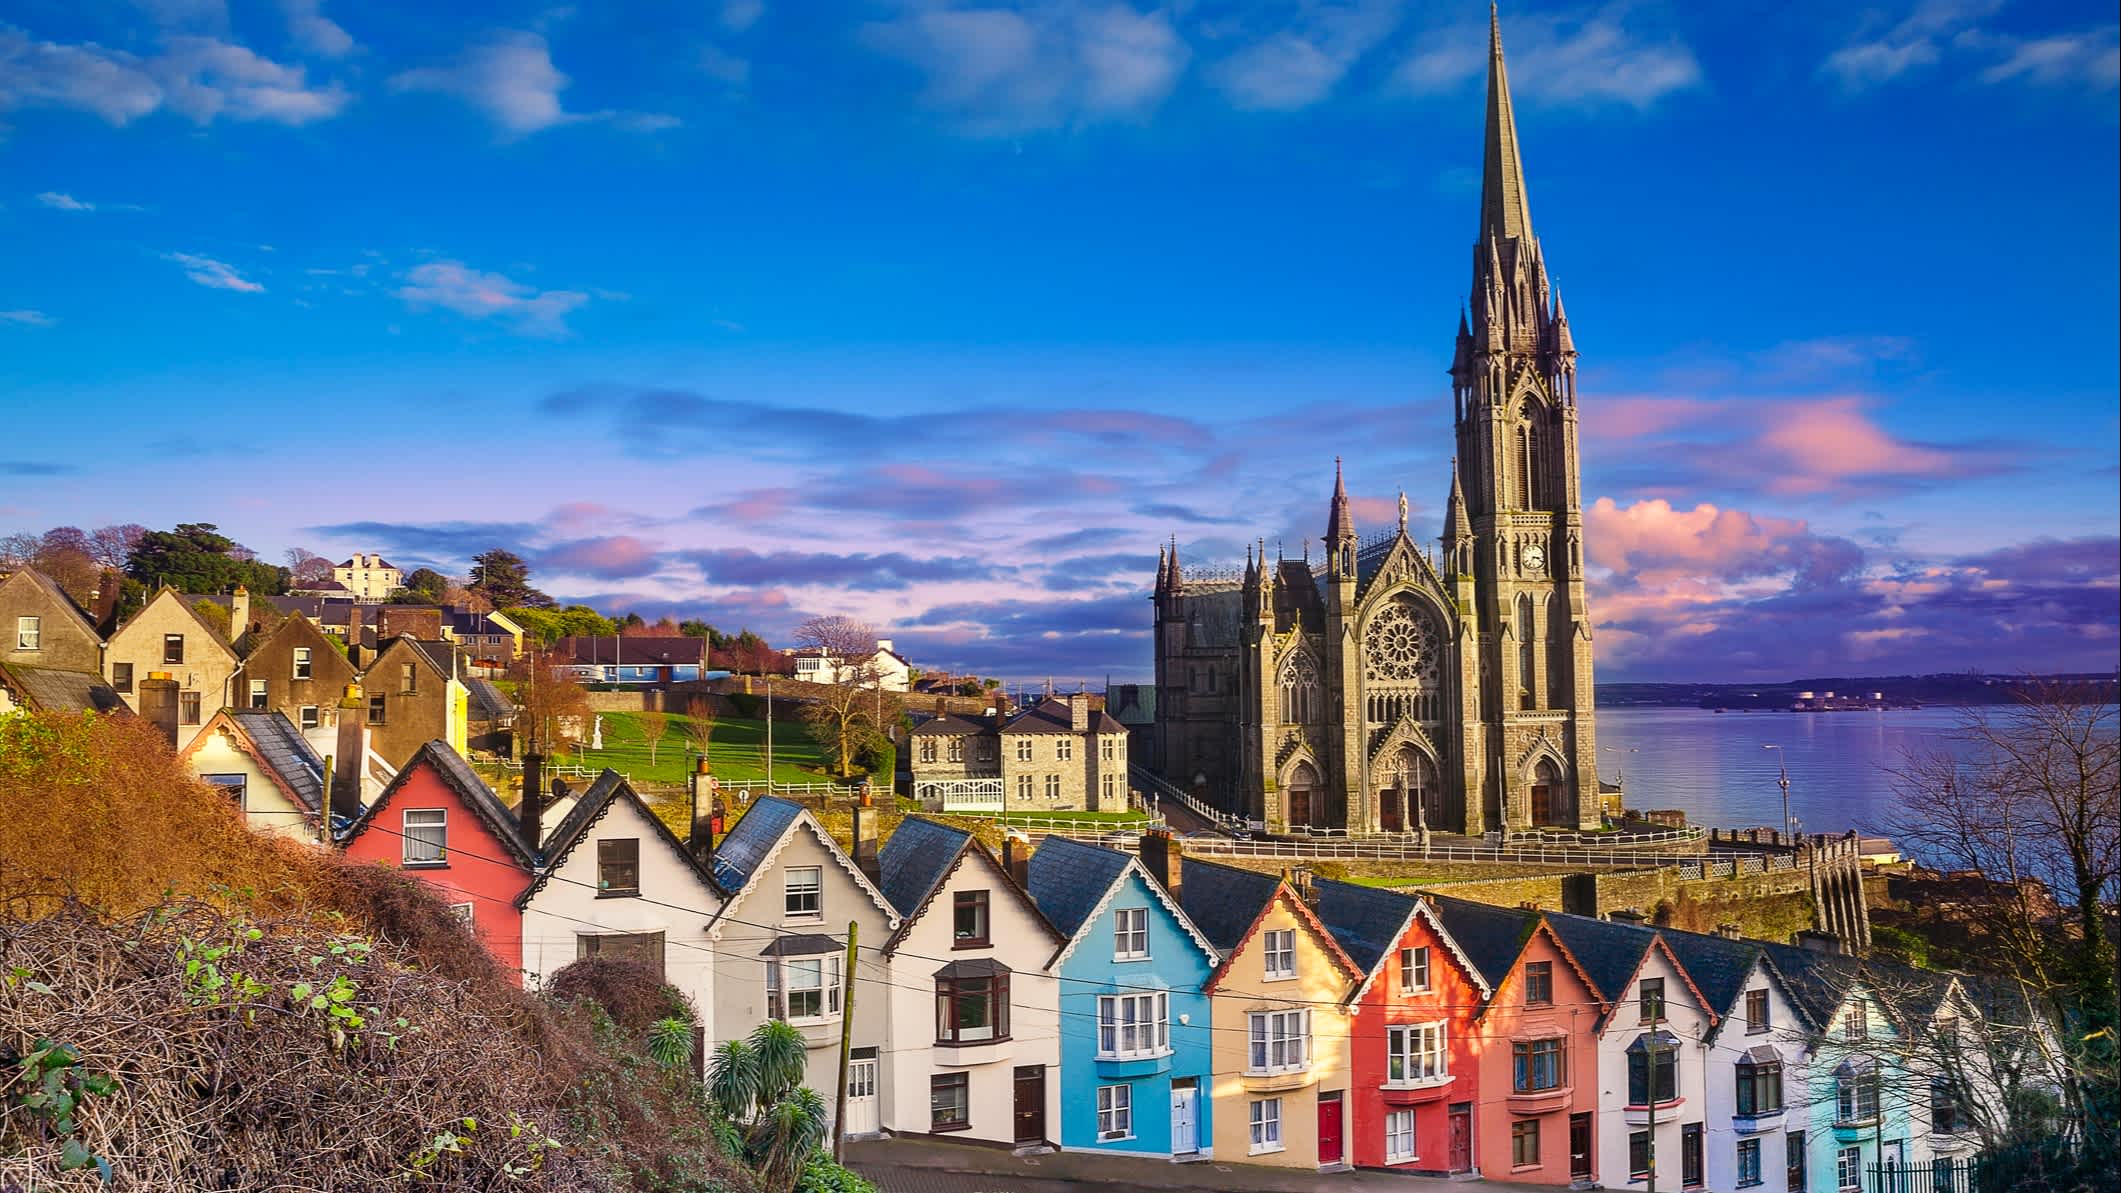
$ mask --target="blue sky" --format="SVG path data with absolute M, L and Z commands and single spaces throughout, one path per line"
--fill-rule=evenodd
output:
M 1433 535 L 1450 455 L 1447 360 L 1476 220 L 1485 7 L 1404 3 L 730 3 L 557 7 L 160 0 L 128 6 L 17 0 L 0 19 L 0 322 L 0 532 L 69 523 L 213 521 L 262 552 L 371 550 L 456 571 L 487 545 L 520 549 L 556 594 L 779 632 L 808 612 L 851 612 L 887 627 L 917 662 L 1026 678 L 1140 676 L 1156 543 L 1175 533 L 1187 560 L 1235 562 L 1256 535 L 1296 551 L 1323 526 L 1333 456 L 1345 454 L 1361 520 L 1382 530 L 1401 487 Z M 1921 3 L 1507 5 L 1502 14 L 1534 220 L 1582 350 L 1585 491 L 1602 678 L 1710 678 L 1945 669 L 2112 669 L 2121 650 L 2117 472 L 2117 36 L 2111 4 L 1931 0 Z

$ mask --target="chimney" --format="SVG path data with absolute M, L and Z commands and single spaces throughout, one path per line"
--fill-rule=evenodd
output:
M 1741 925 L 1730 923 L 1724 923 L 1716 925 L 1715 934 L 1721 938 L 1734 941 L 1743 939 L 1742 929 Z
M 1028 890 L 1028 864 L 1031 851 L 1029 838 L 1014 830 L 1005 831 L 1002 854 L 1004 868 L 1018 887 Z
M 240 584 L 233 589 L 230 606 L 229 637 L 232 644 L 241 641 L 249 629 L 250 595 L 246 587 Z
M 155 726 L 172 749 L 176 747 L 178 734 L 178 684 L 170 672 L 154 671 L 138 684 L 139 711 L 142 718 Z
M 1182 867 L 1182 847 L 1177 837 L 1169 829 L 1152 829 L 1143 833 L 1139 843 L 1139 857 L 1145 869 L 1176 903 L 1180 898 Z
M 1632 908 L 1613 909 L 1606 914 L 1609 921 L 1640 925 L 1644 924 L 1648 918 L 1640 910 Z
M 531 850 L 536 851 L 543 839 L 542 818 L 545 805 L 543 783 L 543 755 L 530 751 L 523 756 L 522 787 L 521 799 L 517 806 L 518 832 Z
M 852 811 L 852 856 L 861 872 L 873 883 L 881 881 L 878 845 L 878 810 L 874 807 L 872 794 L 865 789 L 857 798 Z
M 1828 932 L 1809 929 L 1797 932 L 1793 938 L 1793 944 L 1806 950 L 1826 954 L 1837 955 L 1843 952 L 1843 943 L 1840 937 Z
M 334 819 L 351 819 L 358 815 L 362 801 L 362 788 L 369 745 L 369 734 L 359 683 L 349 683 L 341 703 L 337 727 L 336 747 L 332 769 L 332 787 L 328 794 L 329 815 Z
M 107 637 L 115 629 L 116 613 L 122 597 L 123 587 L 123 577 L 116 569 L 104 568 L 99 575 L 97 586 L 93 592 L 89 611 L 95 627 L 99 633 Z
M 1089 698 L 1086 692 L 1077 692 L 1068 697 L 1071 731 L 1075 733 L 1086 733 L 1090 727 L 1089 710 Z
M 1309 866 L 1292 867 L 1284 871 L 1284 879 L 1294 890 L 1303 903 L 1315 910 L 1317 903 L 1317 895 L 1314 883 L 1315 873 Z

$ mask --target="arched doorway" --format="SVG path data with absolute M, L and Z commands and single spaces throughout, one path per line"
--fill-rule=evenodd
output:
M 1550 759 L 1541 759 L 1532 771 L 1530 787 L 1530 820 L 1535 827 L 1574 826 L 1573 813 L 1564 817 L 1567 802 L 1565 785 L 1558 769 Z
M 1435 765 L 1425 754 L 1410 744 L 1401 746 L 1391 757 L 1379 803 L 1379 828 L 1386 833 L 1412 832 L 1424 824 L 1432 830 L 1441 827 L 1443 815 L 1441 789 Z
M 1290 777 L 1285 800 L 1286 827 L 1292 829 L 1315 824 L 1321 812 L 1320 783 L 1318 773 L 1309 761 L 1299 762 Z

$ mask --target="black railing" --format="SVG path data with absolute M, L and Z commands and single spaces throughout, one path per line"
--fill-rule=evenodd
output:
M 1984 1164 L 1981 1157 L 1954 1159 L 1940 1157 L 1925 1163 L 1873 1163 L 1869 1168 L 1863 1193 L 2004 1193 L 2013 1183 L 1993 1166 Z

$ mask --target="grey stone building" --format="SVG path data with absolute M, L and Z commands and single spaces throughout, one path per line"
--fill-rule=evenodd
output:
M 1048 698 L 1019 712 L 975 717 L 942 712 L 913 729 L 909 743 L 913 795 L 929 810 L 1026 813 L 1052 811 L 1122 811 L 1128 806 L 1128 729 L 1106 711 L 1092 708 L 1088 694 Z
M 1188 571 L 1174 545 L 1163 554 L 1155 587 L 1156 767 L 1169 779 L 1278 830 L 1302 825 L 1367 833 L 1429 829 L 1462 833 L 1596 827 L 1600 816 L 1594 727 L 1591 628 L 1584 588 L 1575 345 L 1530 219 L 1499 32 L 1492 32 L 1483 183 L 1468 314 L 1461 314 L 1451 375 L 1456 447 L 1441 541 L 1431 550 L 1409 536 L 1404 493 L 1397 528 L 1365 539 L 1357 531 L 1338 461 L 1321 562 L 1267 559 L 1263 539 L 1240 573 Z

